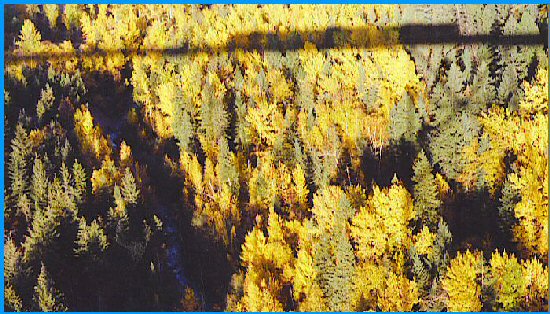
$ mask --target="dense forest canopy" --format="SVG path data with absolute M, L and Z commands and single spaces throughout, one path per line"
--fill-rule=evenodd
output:
M 85 5 L 10 5 L 5 7 L 5 142 L 4 261 L 5 309 L 19 311 L 219 310 L 240 311 L 413 311 L 548 310 L 548 8 L 542 5 Z M 449 24 L 465 38 L 491 38 L 489 42 L 444 40 Z M 442 43 L 407 43 L 406 38 L 429 38 L 423 29 L 433 30 Z M 536 42 L 517 44 L 517 36 L 532 36 Z

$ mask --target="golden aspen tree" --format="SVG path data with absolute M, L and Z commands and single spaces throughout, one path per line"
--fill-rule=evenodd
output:
M 508 254 L 504 251 L 501 256 L 497 249 L 492 255 L 490 263 L 491 265 L 491 275 L 495 281 L 493 285 L 495 290 L 498 307 L 506 311 L 511 311 L 520 309 L 520 304 L 526 293 L 526 284 L 523 277 L 523 270 L 521 265 L 513 254 Z
M 483 259 L 481 253 L 471 253 L 469 250 L 464 253 L 458 252 L 457 256 L 451 261 L 446 274 L 442 281 L 443 288 L 448 295 L 447 308 L 450 311 L 481 311 L 482 307 L 481 296 L 481 287 L 480 278 L 482 273 Z
M 93 117 L 87 105 L 82 105 L 81 108 L 77 109 L 74 114 L 75 132 L 80 141 L 83 152 L 88 155 L 88 158 L 97 163 L 101 162 L 110 155 L 111 157 L 112 150 L 106 138 L 103 136 L 102 131 L 99 125 L 94 125 Z
M 284 284 L 290 280 L 291 276 L 289 276 L 292 269 L 293 259 L 291 248 L 286 242 L 283 222 L 279 216 L 274 212 L 270 210 L 267 229 L 267 238 L 257 226 L 247 236 L 244 243 L 242 249 L 241 257 L 243 264 L 247 269 L 244 285 L 243 297 L 240 301 L 241 310 L 256 311 L 282 311 L 283 306 L 280 300 L 281 290 Z
M 547 279 L 549 274 L 547 265 L 545 265 L 535 258 L 523 261 L 522 260 L 523 272 L 523 277 L 526 287 L 525 309 L 528 310 L 535 309 L 544 311 L 548 311 L 548 294 L 549 284 Z
M 404 276 L 399 276 L 392 272 L 390 272 L 386 280 L 386 285 L 378 299 L 378 303 L 381 310 L 386 312 L 390 311 L 394 312 L 399 311 L 411 311 L 414 305 L 418 303 L 418 293 L 415 282 L 409 280 Z
M 513 227 L 514 237 L 519 243 L 526 257 L 536 255 L 547 260 L 548 246 L 548 192 L 546 188 L 548 180 L 548 108 L 540 104 L 548 99 L 545 91 L 548 87 L 547 76 L 547 69 L 539 67 L 536 80 L 531 84 L 525 83 L 526 95 L 520 103 L 519 114 L 496 108 L 481 118 L 482 125 L 491 142 L 492 149 L 487 152 L 498 157 L 494 162 L 503 163 L 504 152 L 510 151 L 517 156 L 515 163 L 516 170 L 508 174 L 506 178 L 512 189 L 518 192 L 520 197 L 519 202 L 505 205 L 513 209 L 513 215 L 518 222 Z M 505 175 L 501 170 L 499 176 Z
M 374 186 L 373 194 L 367 202 L 367 206 L 360 209 L 358 214 L 353 219 L 351 233 L 358 245 L 357 255 L 362 259 L 367 260 L 376 260 L 387 254 L 390 256 L 397 252 L 409 247 L 412 242 L 412 233 L 408 225 L 411 220 L 415 218 L 412 198 L 405 188 L 396 182 L 388 189 L 381 190 L 378 186 Z

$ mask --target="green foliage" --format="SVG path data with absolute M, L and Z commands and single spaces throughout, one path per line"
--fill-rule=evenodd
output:
M 137 205 L 140 194 L 139 188 L 137 187 L 135 179 L 132 173 L 129 168 L 125 168 L 124 176 L 123 176 L 120 189 L 121 194 L 126 204 Z
M 72 174 L 74 185 L 73 194 L 77 203 L 80 204 L 84 201 L 87 193 L 87 179 L 86 174 L 82 166 L 79 162 L 75 160 L 73 164 L 72 170 Z
M 448 89 L 452 96 L 450 97 L 460 97 L 462 91 L 464 87 L 466 79 L 466 75 L 463 71 L 459 66 L 457 62 L 452 62 L 450 68 L 447 72 L 445 87 Z
M 526 285 L 523 276 L 523 270 L 514 255 L 504 252 L 502 256 L 497 251 L 492 255 L 491 264 L 491 274 L 495 283 L 493 284 L 496 296 L 496 300 L 499 310 L 510 311 L 516 311 L 520 309 L 520 304 L 526 293 Z
M 22 253 L 20 249 L 18 249 L 13 239 L 9 238 L 4 242 L 4 278 L 5 282 L 10 283 L 16 281 L 21 274 L 22 268 Z
M 11 205 L 6 209 L 16 209 L 16 214 L 22 214 L 29 218 L 31 214 L 30 209 L 30 201 L 25 193 L 29 190 L 27 167 L 28 158 L 31 153 L 31 144 L 28 138 L 28 133 L 20 122 L 16 127 L 14 137 L 11 141 L 11 150 L 7 167 L 10 180 L 10 194 L 8 195 L 11 201 Z M 6 214 L 10 214 L 12 210 L 6 210 Z
M 116 206 L 115 208 L 110 208 L 109 217 L 116 226 L 121 221 L 126 221 L 128 217 L 127 210 L 127 205 L 122 195 L 120 187 L 116 184 L 113 190 L 113 194 L 114 202 Z
M 46 175 L 46 170 L 43 162 L 40 157 L 36 156 L 33 165 L 31 182 L 30 191 L 31 197 L 34 203 L 35 210 L 39 210 L 43 208 L 47 204 L 48 192 L 48 188 L 49 184 L 48 179 Z
M 219 178 L 220 184 L 227 184 L 230 188 L 233 195 L 238 195 L 240 187 L 239 186 L 239 175 L 236 166 L 235 157 L 233 153 L 229 151 L 228 143 L 225 137 L 221 137 L 218 142 L 219 151 L 217 167 L 217 171 Z
M 443 273 L 448 264 L 449 260 L 448 252 L 452 239 L 452 235 L 447 225 L 442 218 L 440 219 L 438 225 L 436 237 L 434 245 L 434 251 L 433 258 L 431 264 L 437 269 L 438 273 Z
M 480 127 L 478 120 L 471 114 L 463 112 L 453 117 L 449 116 L 449 120 L 442 121 L 438 131 L 434 132 L 434 137 L 430 143 L 430 150 L 434 163 L 439 165 L 446 176 L 451 179 L 457 180 L 459 175 L 463 170 L 465 166 L 464 149 L 474 138 L 478 134 Z
M 4 291 L 5 289 L 4 295 L 5 307 L 9 310 L 7 311 L 22 312 L 23 310 L 23 306 L 21 298 L 17 295 L 15 291 L 11 285 L 6 285 Z
M 28 236 L 27 236 L 23 245 L 24 249 L 24 261 L 33 261 L 47 255 L 50 251 L 51 246 L 59 236 L 59 232 L 58 228 L 60 224 L 60 218 L 59 213 L 55 212 L 50 206 L 44 209 L 39 209 L 34 212 L 31 228 Z
M 60 14 L 59 10 L 59 6 L 56 4 L 44 4 L 43 7 L 44 12 L 48 20 L 51 29 L 54 29 L 57 25 L 57 20 Z
M 56 290 L 53 282 L 50 278 L 45 266 L 42 264 L 39 276 L 38 277 L 36 286 L 34 287 L 35 295 L 35 301 L 39 310 L 45 312 L 50 312 L 54 311 L 56 312 L 67 311 L 67 309 L 62 302 L 63 294 Z
M 417 112 L 413 101 L 407 92 L 397 105 L 392 108 L 390 118 L 390 135 L 392 140 L 397 144 L 401 140 L 412 143 L 416 143 L 418 132 L 422 126 L 422 122 L 421 118 Z
M 489 61 L 485 60 L 481 60 L 478 66 L 476 75 L 474 77 L 472 85 L 472 94 L 471 101 L 473 106 L 481 107 L 492 102 L 496 97 L 496 92 L 495 88 L 493 84 L 493 80 L 490 75 Z
M 72 185 L 72 181 L 71 174 L 68 168 L 63 161 L 60 171 L 62 191 L 63 193 L 61 196 L 63 202 L 67 208 L 77 215 L 76 213 L 77 209 L 77 204 L 74 195 L 74 188 Z
M 513 226 L 517 221 L 514 215 L 514 208 L 521 198 L 520 192 L 516 188 L 508 179 L 503 185 L 502 191 L 502 195 L 500 200 L 501 204 L 499 208 L 499 215 L 502 221 L 502 225 L 501 228 L 504 230 L 511 230 Z
M 517 86 L 518 74 L 516 68 L 512 65 L 507 65 L 509 66 L 504 66 L 504 68 L 502 76 L 502 80 L 499 85 L 498 92 L 499 96 L 499 100 L 504 103 L 507 103 Z M 517 98 L 516 101 L 512 103 L 512 109 L 514 104 L 515 104 L 517 108 Z
M 192 121 L 191 116 L 188 112 L 181 110 L 175 113 L 172 127 L 174 134 L 174 138 L 178 140 L 178 144 L 180 148 L 183 152 L 191 152 L 192 147 L 192 143 L 194 136 L 194 129 Z
M 548 23 L 545 5 L 391 5 L 289 5 L 45 5 L 6 6 L 5 138 L 7 143 L 4 257 L 5 310 L 69 310 L 79 311 L 102 310 L 357 311 L 411 311 L 548 310 L 548 98 L 548 61 L 544 45 L 517 45 L 513 43 L 441 43 L 404 46 L 399 39 L 430 36 L 446 38 L 451 35 L 429 27 L 433 34 L 403 33 L 422 30 L 424 26 L 456 25 L 459 36 L 503 41 L 510 35 L 538 34 Z M 219 285 L 234 272 L 231 289 Z M 517 255 L 499 253 L 503 243 Z M 420 27 L 398 28 L 410 24 Z
M 317 194 L 314 200 L 314 204 L 313 213 L 319 229 L 320 238 L 313 248 L 314 254 L 314 262 L 319 274 L 318 276 L 319 284 L 327 300 L 327 305 L 331 311 L 348 311 L 351 309 L 350 298 L 353 288 L 354 266 L 355 260 L 351 244 L 347 236 L 347 231 L 352 213 L 352 209 L 348 200 L 343 191 L 335 187 L 328 187 Z
M 79 226 L 76 243 L 77 247 L 75 250 L 75 254 L 81 255 L 88 254 L 95 258 L 98 258 L 100 253 L 106 250 L 108 246 L 108 241 L 106 236 L 103 230 L 95 220 L 89 225 L 86 222 L 85 218 L 81 216 Z
M 223 136 L 228 125 L 228 120 L 227 113 L 225 110 L 223 100 L 213 95 L 213 91 L 211 86 L 207 83 L 204 93 L 205 97 L 204 102 L 201 107 L 201 133 L 199 137 L 206 152 L 213 155 L 214 149 L 214 144 Z
M 41 47 L 41 35 L 36 28 L 32 21 L 28 19 L 24 21 L 19 38 L 19 41 L 16 42 L 18 48 L 25 52 L 38 52 Z
M 426 290 L 430 287 L 431 279 L 431 275 L 429 269 L 425 263 L 423 262 L 423 258 L 417 254 L 415 249 L 411 249 L 410 255 L 412 256 L 412 272 L 414 276 L 414 280 L 417 284 L 421 295 L 426 295 L 428 291 Z
M 438 197 L 438 190 L 434 175 L 433 175 L 431 166 L 424 152 L 420 151 L 413 166 L 414 175 L 412 179 L 415 184 L 414 189 L 415 209 L 417 212 L 417 216 L 422 218 L 422 221 L 426 224 L 434 227 L 438 220 L 439 216 L 438 210 L 441 204 L 440 200 Z
M 40 121 L 41 120 L 42 120 L 45 114 L 52 109 L 53 105 L 54 105 L 55 99 L 52 88 L 48 85 L 46 85 L 45 89 L 42 90 L 41 95 L 36 107 L 37 115 Z

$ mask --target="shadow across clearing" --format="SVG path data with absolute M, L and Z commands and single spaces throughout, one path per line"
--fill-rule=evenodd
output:
M 378 49 L 389 48 L 395 45 L 407 45 L 411 46 L 420 45 L 447 44 L 467 45 L 474 44 L 487 44 L 495 46 L 512 46 L 516 45 L 543 46 L 547 47 L 548 43 L 547 28 L 542 28 L 540 34 L 528 34 L 504 35 L 485 34 L 467 35 L 461 34 L 457 24 L 406 24 L 399 26 L 334 27 L 314 31 L 268 32 L 253 32 L 233 35 L 227 42 L 221 41 L 219 45 L 208 45 L 194 46 L 189 43 L 185 43 L 178 47 L 166 48 L 146 48 L 118 50 L 77 50 L 73 52 L 41 52 L 25 54 L 4 53 L 6 62 L 13 62 L 42 59 L 51 60 L 98 55 L 108 56 L 122 52 L 127 55 L 160 55 L 164 56 L 197 54 L 202 53 L 233 52 L 237 50 L 250 51 L 291 51 L 307 49 L 306 42 L 314 43 L 317 50 L 340 49 Z

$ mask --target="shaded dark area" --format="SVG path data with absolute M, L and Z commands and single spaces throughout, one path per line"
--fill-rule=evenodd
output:
M 177 284 L 171 271 L 160 269 L 157 275 L 148 275 L 149 264 L 145 258 L 137 263 L 130 263 L 132 257 L 114 241 L 109 246 L 102 257 L 86 259 L 74 254 L 74 241 L 77 237 L 77 225 L 66 216 L 60 227 L 59 233 L 62 237 L 43 262 L 48 266 L 51 275 L 60 289 L 64 291 L 67 306 L 76 311 L 131 310 L 164 310 L 176 307 L 175 301 L 179 300 Z M 72 104 L 77 107 L 82 103 L 99 104 L 109 104 L 109 114 L 103 114 L 101 105 L 89 105 L 96 122 L 102 123 L 101 127 L 113 134 L 117 132 L 113 121 L 124 122 L 124 110 L 118 101 L 132 96 L 128 91 L 120 87 L 111 76 L 100 73 L 89 73 L 84 78 L 90 91 L 79 102 Z M 84 217 L 97 217 L 98 214 L 107 212 L 112 204 L 111 195 L 101 193 L 78 208 Z M 29 95 L 29 91 L 40 91 L 40 88 L 26 89 L 11 80 L 7 80 L 6 85 L 10 86 L 11 100 L 18 104 L 33 104 L 39 96 L 33 94 Z M 144 254 L 156 261 L 164 261 L 163 244 L 166 240 L 161 237 L 154 236 L 151 240 Z M 22 106 L 22 108 L 6 108 L 6 122 L 17 121 L 17 109 L 24 109 L 32 118 L 34 108 Z M 47 73 L 40 67 L 33 71 L 38 79 L 29 81 L 34 84 L 46 79 Z M 33 295 L 32 288 L 27 290 L 21 294 L 31 299 Z M 150 303 L 150 296 L 157 294 L 157 304 Z M 67 134 L 73 144 L 76 140 L 71 134 Z M 6 138 L 5 151 L 9 148 L 9 139 Z M 77 151 L 75 158 L 84 159 Z M 16 234 L 26 235 L 25 229 Z M 17 242 L 22 242 L 23 238 L 17 238 Z M 29 103 L 29 96 L 35 99 Z M 71 101 L 66 98 L 59 102 Z M 57 91 L 59 96 L 64 93 Z M 35 120 L 28 123 L 37 123 Z M 87 169 L 90 175 L 91 170 Z M 152 202 L 148 202 L 150 207 Z M 157 292 L 162 289 L 162 293 Z M 162 308 L 157 307 L 162 304 Z
M 95 124 L 100 126 L 115 148 L 124 140 L 132 149 L 132 155 L 137 164 L 145 167 L 147 175 L 146 182 L 148 189 L 140 192 L 146 195 L 146 206 L 152 209 L 165 225 L 161 237 L 153 237 L 148 245 L 145 254 L 162 265 L 156 275 L 150 274 L 149 264 L 146 258 L 137 263 L 128 263 L 131 259 L 128 253 L 113 241 L 101 259 L 84 259 L 74 255 L 74 240 L 77 236 L 77 226 L 67 218 L 61 224 L 59 232 L 62 236 L 58 245 L 51 248 L 44 261 L 59 289 L 63 291 L 67 307 L 77 311 L 129 310 L 144 311 L 162 311 L 179 310 L 186 288 L 192 288 L 201 306 L 201 310 L 223 310 L 230 278 L 233 270 L 228 262 L 225 247 L 191 225 L 193 210 L 183 197 L 183 178 L 177 175 L 163 162 L 165 154 L 176 160 L 178 152 L 174 141 L 158 142 L 154 132 L 141 118 L 138 124 L 128 123 L 127 116 L 129 111 L 136 107 L 133 102 L 132 87 L 106 73 L 90 72 L 82 77 L 88 90 L 79 102 L 72 104 L 75 108 L 87 102 Z M 40 81 L 47 81 L 47 72 L 41 67 L 32 70 L 36 80 L 30 80 L 27 87 L 8 79 L 6 84 L 10 91 L 11 103 L 23 105 L 6 108 L 6 134 L 4 150 L 7 157 L 14 127 L 21 109 L 32 117 L 36 110 L 34 105 L 40 97 Z M 88 217 L 96 217 L 107 212 L 113 206 L 111 193 L 100 193 L 79 208 L 81 215 Z M 19 224 L 13 228 L 18 229 L 16 241 L 22 243 L 27 232 L 25 225 Z M 132 65 L 128 64 L 121 73 L 124 78 L 130 78 Z M 23 297 L 32 299 L 34 291 L 30 289 L 20 291 Z M 30 118 L 26 118 L 28 124 L 38 123 Z M 78 142 L 68 133 L 72 143 Z M 155 303 L 150 302 L 153 295 L 156 299 Z M 77 157 L 82 160 L 84 157 L 77 153 Z M 8 171 L 4 175 L 7 182 Z M 86 171 L 91 175 L 91 168 Z
M 406 24 L 397 27 L 387 26 L 357 27 L 353 28 L 335 27 L 320 31 L 278 32 L 269 33 L 255 32 L 235 35 L 229 39 L 229 43 L 212 46 L 194 47 L 189 44 L 180 47 L 152 49 L 148 48 L 117 50 L 100 50 L 82 51 L 77 49 L 75 53 L 61 53 L 43 52 L 16 55 L 5 53 L 6 62 L 33 60 L 54 60 L 75 57 L 88 57 L 96 54 L 106 56 L 122 52 L 128 55 L 160 55 L 167 56 L 193 54 L 204 52 L 210 53 L 227 52 L 232 52 L 236 50 L 251 51 L 291 51 L 304 49 L 306 42 L 314 43 L 317 49 L 322 50 L 351 48 L 370 49 L 377 49 L 388 48 L 394 45 L 411 45 L 455 44 L 459 45 L 480 44 L 489 44 L 495 46 L 511 46 L 524 45 L 531 46 L 535 45 L 547 47 L 548 43 L 547 28 L 542 28 L 540 34 L 499 35 L 489 34 L 467 35 L 460 34 L 458 24 L 432 24 L 428 25 L 416 24 Z
M 202 306 L 201 310 L 222 310 L 233 269 L 228 262 L 223 244 L 215 241 L 205 234 L 192 226 L 191 221 L 194 210 L 183 196 L 184 179 L 172 171 L 164 161 L 165 155 L 177 161 L 178 151 L 174 141 L 156 141 L 154 132 L 147 123 L 130 124 L 126 118 L 129 110 L 135 107 L 132 96 L 132 87 L 123 84 L 124 80 L 118 81 L 112 80 L 100 80 L 96 82 L 112 81 L 108 86 L 101 84 L 96 87 L 97 93 L 91 89 L 87 95 L 91 95 L 90 103 L 101 105 L 90 106 L 90 110 L 105 134 L 110 135 L 113 143 L 118 146 L 124 140 L 133 150 L 133 157 L 136 162 L 147 169 L 149 191 L 147 191 L 149 206 L 153 206 L 159 218 L 163 221 L 165 238 L 162 246 L 167 255 L 173 254 L 172 258 L 167 256 L 166 265 L 173 274 L 172 278 L 163 284 L 174 288 L 173 294 L 180 296 L 174 299 L 181 299 L 185 288 L 192 288 Z M 162 310 L 172 310 L 177 304 L 164 303 Z M 130 75 L 132 71 L 128 70 L 125 74 Z M 113 91 L 105 94 L 105 89 Z
M 400 36 L 400 42 L 406 45 L 422 45 L 445 44 L 470 45 L 473 44 L 487 44 L 495 46 L 539 45 L 548 46 L 548 32 L 547 28 L 542 28 L 540 34 L 526 34 L 504 35 L 486 34 L 464 35 L 460 34 L 459 28 L 457 24 L 421 25 L 412 25 L 407 25 L 401 26 L 399 30 Z
M 485 253 L 485 258 L 489 260 L 494 249 L 505 250 L 510 253 L 518 254 L 515 245 L 511 240 L 512 236 L 506 232 L 500 227 L 502 223 L 498 211 L 499 202 L 487 191 L 483 190 L 466 191 L 454 192 L 444 203 L 442 215 L 448 224 L 453 236 L 452 251 L 479 250 Z
M 496 249 L 519 255 L 510 230 L 502 228 L 503 222 L 498 209 L 500 205 L 500 193 L 493 195 L 485 190 L 474 189 L 467 191 L 459 184 L 455 182 L 450 182 L 451 190 L 449 194 L 442 199 L 443 203 L 440 209 L 440 213 L 448 225 L 453 237 L 452 242 L 452 252 L 480 250 L 484 252 L 486 260 L 490 260 L 492 252 Z M 382 188 L 387 188 L 392 185 L 393 173 L 413 195 L 414 185 L 412 178 L 414 174 L 413 167 L 419 148 L 410 142 L 401 140 L 397 143 L 393 143 L 380 151 L 367 147 L 361 159 L 361 166 L 367 187 L 375 184 Z
M 417 149 L 412 143 L 405 141 L 399 143 L 390 145 L 380 151 L 374 150 L 370 147 L 364 150 L 363 156 L 361 160 L 361 168 L 365 176 L 366 182 L 368 187 L 371 183 L 375 183 L 380 187 L 385 188 L 391 186 L 394 174 L 402 181 L 409 191 L 412 191 L 413 185 L 412 179 L 413 173 L 412 166 L 416 157 Z

